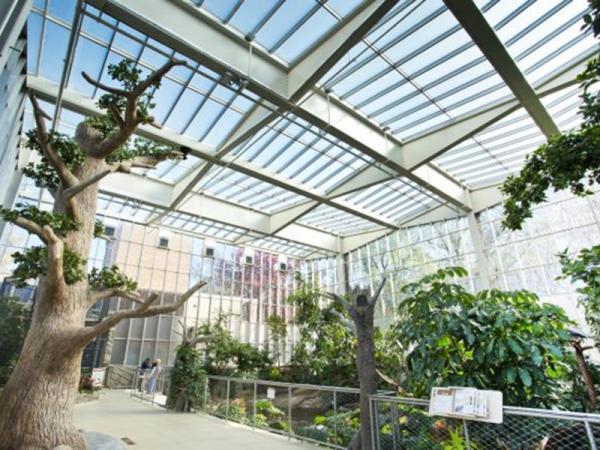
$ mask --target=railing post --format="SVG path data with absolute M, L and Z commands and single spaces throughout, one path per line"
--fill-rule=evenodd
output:
M 137 382 L 139 370 L 135 370 L 133 378 L 132 386 L 131 387 L 130 396 L 134 396 L 134 394 L 137 389 Z
M 334 444 L 338 445 L 338 436 L 337 423 L 338 419 L 337 414 L 337 392 L 335 389 L 333 392 L 333 403 L 334 419 L 333 423 L 334 429 Z
M 376 438 L 376 433 L 378 430 L 376 413 L 377 405 L 372 397 L 369 397 L 369 412 L 371 419 L 371 436 L 372 446 L 373 450 L 379 450 L 379 444 L 378 433 Z M 375 414 L 374 412 L 375 409 Z
M 256 412 L 257 392 L 257 384 L 255 380 L 253 383 L 253 419 L 252 426 L 254 430 L 256 427 Z
M 228 420 L 229 414 L 229 405 L 230 387 L 230 380 L 228 377 L 227 381 L 226 396 L 226 410 L 225 419 Z
M 470 438 L 468 428 L 468 424 L 466 420 L 464 418 L 463 421 L 463 427 L 465 438 L 466 448 L 467 450 L 471 450 Z
M 588 420 L 584 421 L 585 426 L 589 441 L 590 441 L 590 446 L 591 450 L 597 450 L 597 448 L 594 435 L 591 427 L 589 422 L 587 421 Z
M 206 413 L 207 411 L 208 394 L 209 388 L 209 384 L 210 380 L 208 376 L 207 376 L 205 381 L 204 392 L 203 405 L 203 409 Z
M 292 440 L 291 439 L 292 435 L 292 388 L 290 384 L 288 387 L 288 439 Z

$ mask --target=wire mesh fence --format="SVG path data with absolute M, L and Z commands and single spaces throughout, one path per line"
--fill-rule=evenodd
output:
M 476 450 L 597 450 L 600 440 L 600 415 L 514 407 L 503 407 L 503 423 L 496 424 L 467 420 L 428 416 L 428 400 L 373 396 L 370 403 L 372 420 L 372 429 L 373 449 L 378 450 L 440 450 L 453 449 Z
M 209 413 L 236 422 L 333 448 L 346 448 L 359 426 L 357 411 L 359 394 L 358 389 L 277 382 L 262 380 L 249 380 L 237 378 L 209 376 L 207 382 L 207 393 L 204 410 Z

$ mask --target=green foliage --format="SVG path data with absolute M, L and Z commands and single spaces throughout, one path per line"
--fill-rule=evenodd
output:
M 136 66 L 136 62 L 130 59 L 124 59 L 116 64 L 110 64 L 107 69 L 108 73 L 112 80 L 116 81 L 122 90 L 132 91 L 142 80 L 142 70 Z M 157 81 L 138 98 L 137 109 L 138 116 L 143 119 L 142 124 L 152 120 L 149 115 L 149 111 L 155 107 L 155 103 L 153 103 L 154 89 L 160 87 L 160 81 Z M 126 108 L 126 99 L 121 96 L 108 93 L 103 95 L 99 98 L 97 103 L 100 108 L 105 110 L 109 110 L 111 106 L 115 106 L 119 112 L 123 115 Z
M 284 431 L 289 431 L 289 424 L 286 420 L 284 411 L 274 406 L 270 400 L 266 399 L 256 400 L 255 406 L 256 410 L 256 415 L 255 426 L 264 427 Z
M 399 320 L 391 326 L 391 332 L 406 361 L 406 386 L 415 396 L 428 396 L 431 387 L 449 385 L 501 390 L 504 394 L 504 403 L 511 405 L 547 407 L 557 405 L 568 376 L 567 353 L 570 337 L 566 327 L 571 323 L 561 308 L 547 304 L 541 304 L 535 294 L 525 291 L 506 292 L 493 290 L 472 294 L 460 285 L 453 282 L 452 277 L 466 276 L 466 270 L 459 268 L 450 268 L 441 270 L 403 288 L 406 298 L 399 307 Z
M 591 194 L 590 186 L 600 181 L 600 126 L 594 125 L 577 131 L 551 136 L 547 143 L 541 146 L 528 156 L 526 162 L 518 176 L 509 176 L 501 188 L 505 197 L 504 204 L 505 216 L 502 224 L 509 229 L 521 229 L 523 222 L 533 214 L 532 210 L 534 206 L 547 201 L 546 193 L 551 187 L 556 191 L 569 189 L 574 195 L 583 196 Z
M 26 286 L 28 280 L 34 279 L 47 274 L 48 266 L 48 251 L 46 247 L 42 246 L 34 246 L 19 252 L 12 253 L 13 261 L 17 264 L 13 272 L 13 279 L 18 287 Z M 75 253 L 65 246 L 63 258 L 63 269 L 65 282 L 68 284 L 73 284 L 85 279 L 85 269 L 86 260 Z
M 102 221 L 98 220 L 96 220 L 94 226 L 93 237 L 96 238 L 100 238 L 104 235 L 105 231 L 105 227 Z
M 192 409 L 199 409 L 205 400 L 206 386 L 207 380 L 203 365 L 201 354 L 195 347 L 183 344 L 177 348 L 175 363 L 170 373 L 170 380 L 169 391 L 167 401 L 167 408 L 189 411 Z
M 31 150 L 37 152 L 40 160 L 36 163 L 30 162 L 23 170 L 24 175 L 32 179 L 38 187 L 47 188 L 55 191 L 59 184 L 59 180 L 58 175 L 41 149 L 36 131 L 32 129 L 26 132 L 26 147 Z M 56 152 L 65 165 L 73 172 L 82 165 L 85 159 L 84 153 L 71 137 L 51 130 L 48 134 L 49 139 L 49 143 Z
M 349 317 L 343 306 L 333 301 L 320 308 L 319 301 L 322 295 L 318 286 L 304 280 L 300 274 L 296 274 L 297 288 L 295 292 L 288 297 L 287 301 L 296 306 L 296 320 L 300 328 L 300 338 L 294 347 L 291 363 L 292 369 L 291 379 L 297 382 L 305 382 L 332 385 L 344 385 L 357 386 L 357 375 L 354 358 L 356 341 L 353 333 L 340 322 L 339 315 Z
M 205 369 L 209 374 L 220 375 L 232 375 L 234 374 L 243 376 L 251 374 L 272 364 L 267 351 L 258 349 L 249 343 L 243 343 L 234 337 L 229 330 L 226 329 L 224 323 L 226 316 L 220 316 L 213 324 L 208 323 L 200 327 L 199 334 L 212 337 L 204 344 L 205 360 Z
M 120 288 L 131 293 L 137 289 L 137 282 L 131 279 L 121 272 L 118 266 L 114 265 L 110 267 L 104 267 L 101 269 L 93 268 L 88 276 L 88 280 L 91 287 L 97 290 L 113 288 Z
M 442 450 L 465 450 L 469 449 L 474 450 L 479 450 L 479 446 L 472 441 L 468 447 L 464 434 L 464 433 L 461 427 L 457 427 L 453 429 L 449 429 L 450 436 L 448 440 L 442 443 Z
M 283 317 L 274 314 L 267 317 L 266 323 L 269 330 L 269 339 L 272 344 L 272 352 L 274 361 L 279 364 L 283 346 L 285 345 L 285 339 L 287 335 L 287 323 Z
M 177 159 L 181 157 L 181 153 L 174 148 L 173 146 L 153 141 L 145 138 L 135 137 L 126 146 L 119 149 L 112 153 L 106 158 L 106 162 L 111 164 L 126 161 L 138 157 L 152 157 L 159 160 L 172 159 Z
M 6 297 L 0 297 L 0 386 L 6 383 L 18 358 L 30 323 L 31 315 L 31 311 L 30 307 L 22 303 L 17 299 Z
M 509 229 L 521 229 L 523 222 L 532 216 L 532 207 L 546 201 L 546 193 L 551 187 L 556 191 L 569 189 L 573 194 L 580 196 L 589 195 L 592 191 L 588 188 L 600 181 L 600 93 L 597 88 L 600 77 L 600 57 L 596 56 L 588 62 L 586 69 L 577 77 L 583 90 L 581 111 L 583 116 L 583 123 L 579 130 L 553 136 L 528 157 L 524 166 L 518 175 L 508 177 L 501 189 L 505 196 L 504 205 L 505 216 L 502 224 Z M 596 38 L 600 31 L 600 1 L 590 0 L 591 13 L 584 16 L 584 30 L 591 29 Z
M 46 226 L 50 226 L 57 235 L 64 237 L 68 232 L 77 230 L 79 227 L 72 218 L 62 214 L 55 214 L 45 211 L 40 211 L 37 207 L 21 203 L 16 203 L 16 209 L 12 210 L 0 208 L 0 217 L 9 222 L 14 223 L 19 217 L 33 222 L 42 227 Z
M 577 292 L 581 295 L 579 300 L 585 311 L 586 322 L 590 325 L 596 337 L 600 337 L 600 244 L 587 249 L 582 249 L 576 257 L 571 258 L 566 250 L 558 254 L 562 270 L 562 275 L 558 278 L 563 279 L 569 279 L 574 283 L 581 282 L 582 284 L 577 288 Z

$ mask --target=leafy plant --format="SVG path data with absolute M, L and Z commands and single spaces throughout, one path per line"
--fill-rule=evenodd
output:
M 273 360 L 278 364 L 280 363 L 281 355 L 283 351 L 283 347 L 285 346 L 285 339 L 287 335 L 287 323 L 283 317 L 274 314 L 267 317 L 266 323 L 269 330 L 270 345 L 272 348 Z
M 600 244 L 587 249 L 583 248 L 576 257 L 570 257 L 567 250 L 558 254 L 562 270 L 562 273 L 559 279 L 570 279 L 572 283 L 582 282 L 581 286 L 577 288 L 577 292 L 581 295 L 579 300 L 584 309 L 585 313 L 586 321 L 590 326 L 597 337 L 600 337 Z
M 182 411 L 189 411 L 193 409 L 198 409 L 203 403 L 205 399 L 207 378 L 203 367 L 203 363 L 201 353 L 193 346 L 182 344 L 177 349 L 176 356 L 174 365 L 170 373 L 170 380 L 169 391 L 167 399 L 167 408 Z
M 204 361 L 205 369 L 209 374 L 222 375 L 231 375 L 235 374 L 243 376 L 247 375 L 271 366 L 272 362 L 267 352 L 259 349 L 248 343 L 244 343 L 233 337 L 230 331 L 225 328 L 224 323 L 226 316 L 221 316 L 213 323 L 208 323 L 201 326 L 199 330 L 199 335 L 211 336 L 211 339 L 204 343 L 204 351 L 205 357 Z
M 578 130 L 551 136 L 546 144 L 542 145 L 526 158 L 526 163 L 518 175 L 508 177 L 501 189 L 505 196 L 504 205 L 505 216 L 502 224 L 509 229 L 521 229 L 523 222 L 532 216 L 534 206 L 546 201 L 546 192 L 552 187 L 555 191 L 568 190 L 579 197 L 592 194 L 591 186 L 600 182 L 600 94 L 597 88 L 600 80 L 600 56 L 596 56 L 588 62 L 587 67 L 577 78 L 583 90 L 582 98 L 583 104 L 580 109 L 583 117 L 583 122 Z M 589 0 L 591 13 L 584 16 L 584 31 L 591 30 L 596 38 L 600 32 L 599 21 L 600 3 L 596 0 Z
M 29 306 L 12 297 L 0 297 L 0 386 L 4 385 L 8 379 L 19 355 L 31 320 L 31 310 Z
M 465 450 L 469 449 L 474 450 L 479 450 L 479 446 L 474 442 L 470 442 L 468 447 L 463 431 L 459 426 L 453 429 L 449 429 L 450 436 L 448 440 L 442 444 L 442 450 Z
M 432 386 L 450 385 L 502 390 L 505 404 L 544 407 L 557 405 L 568 376 L 567 352 L 570 336 L 566 328 L 570 322 L 563 310 L 556 306 L 540 303 L 536 295 L 526 291 L 504 291 L 492 290 L 472 294 L 453 279 L 467 275 L 464 269 L 455 267 L 440 270 L 404 287 L 402 291 L 407 297 L 399 306 L 399 319 L 390 330 L 406 359 L 406 388 L 416 396 L 428 396 Z
M 303 279 L 300 274 L 296 272 L 297 288 L 293 294 L 288 297 L 287 301 L 296 307 L 296 322 L 300 328 L 300 338 L 294 347 L 291 362 L 291 380 L 299 382 L 307 382 L 334 385 L 345 385 L 356 386 L 358 378 L 354 360 L 356 340 L 353 334 L 342 322 L 340 318 L 348 318 L 348 314 L 342 305 L 336 302 L 331 302 L 320 306 L 320 300 L 323 294 L 318 286 Z

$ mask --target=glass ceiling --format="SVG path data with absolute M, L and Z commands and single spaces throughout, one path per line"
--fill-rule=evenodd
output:
M 274 114 L 268 124 L 228 151 L 219 165 L 212 165 L 198 152 L 184 160 L 163 162 L 155 169 L 138 172 L 190 193 L 207 195 L 270 215 L 316 199 L 315 207 L 295 218 L 296 223 L 342 237 L 381 227 L 380 222 L 368 220 L 369 212 L 398 226 L 447 202 L 424 185 L 420 185 L 337 137 L 335 122 L 321 129 L 293 110 L 281 111 L 245 87 L 231 83 L 230 73 L 218 73 L 85 3 L 80 29 L 72 23 L 77 0 L 35 0 L 28 24 L 28 74 L 60 86 L 71 29 L 79 30 L 66 87 L 81 96 L 95 98 L 102 94 L 83 80 L 81 71 L 109 85 L 108 65 L 129 57 L 146 73 L 162 65 L 170 56 L 186 60 L 188 64 L 171 70 L 155 93 L 155 119 L 160 129 L 196 142 L 213 156 L 260 108 L 266 108 Z M 322 76 L 315 87 L 330 94 L 333 99 L 383 135 L 388 132 L 397 142 L 405 142 L 429 132 L 443 133 L 444 127 L 494 104 L 514 98 L 511 90 L 441 0 L 400 0 Z M 199 12 L 199 26 L 219 27 L 227 35 L 252 39 L 252 45 L 281 70 L 291 71 L 327 39 L 336 39 L 336 33 L 351 19 L 361 14 L 371 3 L 364 0 L 184 0 Z M 581 33 L 581 18 L 587 9 L 587 0 L 479 0 L 475 1 L 531 85 L 535 87 L 570 62 L 596 51 L 596 44 L 591 35 Z M 457 186 L 474 189 L 496 185 L 521 168 L 526 155 L 546 139 L 522 107 L 440 155 L 431 164 L 444 170 Z M 142 222 L 160 214 L 162 224 L 231 241 L 252 235 L 255 245 L 300 256 L 314 253 L 316 247 L 254 232 L 243 222 L 222 224 L 200 217 L 188 216 L 179 211 L 160 211 L 138 204 L 135 214 L 125 193 L 122 199 L 103 198 L 101 208 L 118 209 Z M 578 126 L 579 90 L 572 85 L 541 100 L 562 131 Z M 329 196 L 336 187 L 352 181 L 372 166 L 380 167 L 387 174 L 382 181 L 367 184 L 339 197 L 345 208 L 337 209 Z M 63 107 L 58 127 L 71 134 L 81 116 Z M 203 169 L 206 173 L 193 185 L 185 184 Z M 353 214 L 347 209 L 353 207 L 361 213 Z M 241 165 L 249 169 L 242 173 L 237 169 Z

